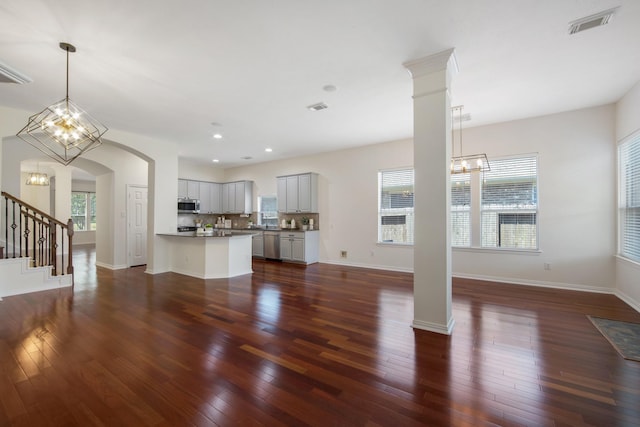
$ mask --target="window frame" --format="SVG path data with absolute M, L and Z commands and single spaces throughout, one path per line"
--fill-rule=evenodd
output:
M 92 213 L 92 209 L 91 198 L 96 198 L 96 192 L 90 191 L 71 191 L 72 201 L 75 194 L 76 195 L 83 194 L 85 198 L 85 213 L 84 211 L 85 228 L 81 229 L 76 228 L 78 223 L 74 220 L 73 222 L 74 226 L 74 232 L 95 232 L 97 229 L 97 207 Z M 95 224 L 95 228 L 91 230 L 91 220 L 92 216 L 96 218 Z M 73 219 L 82 215 L 75 215 L 73 211 L 73 206 L 72 204 L 71 214 L 71 218 Z
M 415 171 L 412 165 L 411 167 L 405 167 L 379 170 L 377 174 L 378 179 L 377 192 L 378 196 L 377 205 L 377 244 L 404 247 L 414 245 L 415 229 Z M 383 202 L 383 190 L 384 174 L 392 174 L 395 173 L 402 173 L 411 175 L 410 191 L 411 201 L 411 207 L 393 207 L 385 208 L 382 206 Z M 407 241 L 396 241 L 383 238 L 383 217 L 392 217 L 390 216 L 404 217 L 404 224 L 407 229 Z M 386 209 L 388 215 L 384 215 Z M 388 226 L 393 224 L 384 224 Z
M 538 153 L 525 153 L 515 155 L 496 157 L 491 160 L 492 164 L 510 160 L 517 161 L 523 161 L 527 159 L 533 159 L 535 163 L 535 207 L 520 208 L 516 207 L 501 209 L 497 208 L 489 209 L 485 208 L 483 202 L 484 172 L 480 172 L 479 193 L 479 242 L 476 248 L 485 251 L 492 251 L 531 252 L 536 253 L 540 252 L 540 226 L 539 222 L 540 218 L 540 176 L 539 157 Z M 516 215 L 523 215 L 527 216 L 533 214 L 535 219 L 535 247 L 527 246 L 522 247 L 516 246 L 500 246 L 500 242 L 496 242 L 496 246 L 485 244 L 485 237 L 486 228 L 484 222 L 486 217 L 485 213 L 491 212 L 496 212 L 496 226 L 500 227 L 499 219 L 501 214 Z M 501 234 L 496 229 L 496 239 Z
M 633 212 L 636 219 L 640 216 L 640 195 L 633 195 L 633 206 L 629 206 L 627 190 L 628 185 L 631 184 L 633 190 L 640 192 L 640 149 L 640 131 L 636 131 L 619 143 L 617 148 L 618 180 L 618 203 L 617 210 L 618 229 L 617 256 L 634 263 L 640 264 L 640 224 L 634 224 L 629 233 L 625 227 L 629 211 Z M 627 148 L 631 153 L 631 157 L 628 161 L 635 161 L 630 168 L 626 168 L 624 164 Z M 631 254 L 624 249 L 627 247 L 625 240 L 626 235 L 634 239 L 629 245 L 632 249 Z M 631 172 L 630 177 L 626 172 Z M 638 200 L 634 200 L 637 196 Z

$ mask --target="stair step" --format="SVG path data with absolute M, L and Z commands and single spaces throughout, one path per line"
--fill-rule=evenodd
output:
M 38 267 L 30 267 L 30 258 L 26 257 L 14 258 L 0 259 L 0 298 L 7 296 L 16 295 L 47 290 L 63 288 L 72 286 L 72 275 L 51 276 L 52 266 Z

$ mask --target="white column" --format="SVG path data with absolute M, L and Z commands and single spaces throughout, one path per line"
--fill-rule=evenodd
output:
M 414 248 L 414 318 L 412 327 L 445 334 L 451 334 L 454 324 L 452 312 L 450 221 L 450 163 L 451 153 L 450 98 L 449 86 L 452 74 L 457 72 L 454 50 L 450 49 L 430 56 L 405 63 L 413 78 L 414 121 L 415 221 Z

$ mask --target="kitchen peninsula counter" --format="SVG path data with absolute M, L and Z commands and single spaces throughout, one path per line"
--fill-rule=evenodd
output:
M 173 272 L 203 279 L 228 278 L 252 273 L 252 237 L 254 233 L 246 231 L 215 230 L 212 235 L 201 235 L 194 232 L 162 233 L 157 235 L 169 241 L 169 250 L 170 268 Z

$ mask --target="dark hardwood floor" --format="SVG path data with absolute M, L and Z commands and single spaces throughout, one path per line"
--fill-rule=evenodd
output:
M 454 279 L 453 312 L 457 323 L 452 337 L 412 329 L 412 275 L 323 264 L 301 266 L 255 261 L 254 274 L 227 280 L 199 280 L 176 274 L 145 275 L 143 267 L 114 271 L 94 267 L 94 252 L 84 249 L 76 251 L 76 288 L 9 297 L 0 302 L 0 426 L 206 426 L 210 425 L 323 426 L 492 426 L 640 426 L 640 363 L 622 359 L 586 318 L 586 314 L 640 323 L 640 314 L 614 296 Z

